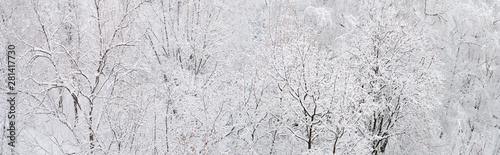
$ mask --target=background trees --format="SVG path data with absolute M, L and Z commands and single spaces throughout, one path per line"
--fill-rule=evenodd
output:
M 497 50 L 498 6 L 496 2 L 458 2 L 450 3 L 428 0 L 418 3 L 411 2 L 351 1 L 317 1 L 287 0 L 272 1 L 174 0 L 128 1 L 91 0 L 83 1 L 67 0 L 50 3 L 44 1 L 26 0 L 15 2 L 1 2 L 1 33 L 10 35 L 0 37 L 1 44 L 15 43 L 19 50 L 19 108 L 19 146 L 14 149 L 20 154 L 219 154 L 295 154 L 299 153 L 322 154 L 409 154 L 423 151 L 429 154 L 447 152 L 470 154 L 475 153 L 496 154 L 500 149 L 498 129 L 499 76 L 496 70 L 500 62 Z
M 429 11 L 439 13 L 435 16 L 427 16 L 426 20 L 433 29 L 439 29 L 443 32 L 433 31 L 429 34 L 434 37 L 441 50 L 442 57 L 446 57 L 442 71 L 443 69 L 446 81 L 444 82 L 445 90 L 451 90 L 443 93 L 446 97 L 441 108 L 443 112 L 439 117 L 443 130 L 439 136 L 447 145 L 443 150 L 456 153 L 476 153 L 493 154 L 498 153 L 498 139 L 497 128 L 495 129 L 498 123 L 498 110 L 496 110 L 498 99 L 498 76 L 495 69 L 498 64 L 498 38 L 493 36 L 497 33 L 498 29 L 496 20 L 498 20 L 498 4 L 487 2 L 475 3 L 463 2 L 455 6 L 450 6 L 432 1 L 428 1 L 427 5 L 432 7 Z M 487 141 L 484 137 L 497 137 L 492 141 Z

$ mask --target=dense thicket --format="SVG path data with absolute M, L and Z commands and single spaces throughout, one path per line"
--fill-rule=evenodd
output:
M 39 0 L 1 1 L 0 42 L 3 47 L 13 43 L 18 49 L 18 140 L 15 149 L 9 149 L 6 138 L 2 139 L 2 153 L 32 154 L 308 154 L 496 154 L 500 152 L 500 74 L 497 69 L 500 65 L 500 12 L 500 3 L 488 1 L 392 1 L 260 0 L 249 1 L 199 0 L 84 0 L 43 1 Z M 0 116 L 6 117 L 8 105 L 2 105 Z

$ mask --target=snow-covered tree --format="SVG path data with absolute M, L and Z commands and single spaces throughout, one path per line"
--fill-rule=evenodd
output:
M 449 1 L 427 0 L 416 2 L 411 1 L 347 0 L 256 0 L 252 1 L 198 0 L 84 0 L 63 0 L 59 1 L 22 0 L 0 2 L 0 46 L 16 45 L 16 73 L 17 105 L 16 128 L 19 134 L 16 148 L 9 147 L 5 135 L 0 148 L 2 153 L 33 154 L 414 154 L 418 153 L 433 154 L 498 154 L 500 150 L 500 115 L 498 102 L 500 98 L 500 75 L 497 69 L 500 64 L 498 37 L 500 3 L 492 1 Z M 6 67 L 2 61 L 1 77 L 8 80 Z M 9 107 L 1 105 L 0 116 L 5 118 Z M 8 126 L 7 117 L 0 122 Z M 9 90 L 2 86 L 2 94 Z M 0 99 L 5 100 L 5 95 L 0 95 Z

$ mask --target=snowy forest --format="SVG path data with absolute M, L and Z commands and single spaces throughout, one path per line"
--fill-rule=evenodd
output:
M 3 126 L 0 150 L 1 154 L 62 154 L 100 154 L 113 155 L 136 154 L 171 155 L 184 154 L 404 154 L 475 154 L 500 155 L 500 23 L 500 1 L 490 0 L 229 0 L 0 0 L 1 83 L 0 122 Z

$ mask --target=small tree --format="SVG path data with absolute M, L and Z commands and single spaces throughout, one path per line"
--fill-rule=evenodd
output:
M 345 51 L 349 62 L 345 62 L 353 67 L 351 71 L 355 78 L 353 91 L 358 93 L 355 107 L 363 117 L 365 125 L 359 127 L 363 136 L 369 140 L 372 154 L 377 154 L 385 152 L 390 143 L 390 139 L 396 140 L 403 137 L 398 135 L 412 134 L 411 132 L 419 133 L 425 130 L 433 128 L 432 116 L 428 114 L 438 105 L 439 96 L 434 96 L 433 92 L 440 82 L 437 78 L 437 73 L 433 70 L 437 60 L 433 54 L 431 45 L 423 33 L 423 26 L 418 23 L 410 25 L 411 21 L 404 20 L 404 16 L 398 14 L 400 4 L 381 4 L 376 2 L 364 10 L 374 10 L 361 13 L 359 26 L 353 27 L 350 35 L 345 36 L 351 47 Z M 411 125 L 418 122 L 420 127 Z M 417 143 L 424 143 L 422 140 Z

